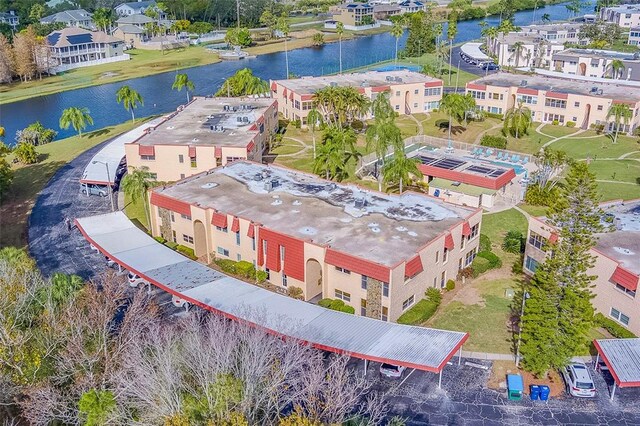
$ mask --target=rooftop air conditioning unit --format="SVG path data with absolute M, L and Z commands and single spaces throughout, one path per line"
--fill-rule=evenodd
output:
M 520 86 L 523 87 L 527 86 L 528 82 L 527 80 L 521 80 Z
M 386 76 L 385 80 L 388 82 L 389 82 L 393 81 L 393 77 L 391 76 Z
M 245 117 L 242 117 L 243 124 L 244 123 L 249 123 L 249 117 L 243 116 Z
M 362 197 L 358 197 L 357 199 L 356 197 L 354 204 L 356 209 L 363 209 L 367 204 L 366 199 Z
M 338 87 L 338 86 L 337 82 L 330 82 L 330 87 Z
M 599 96 L 603 95 L 603 90 L 601 89 L 599 89 L 597 93 L 597 95 L 601 95 Z
M 595 87 L 592 87 L 590 92 L 592 93 L 596 93 L 598 90 L 598 88 L 594 86 Z
M 263 178 L 261 173 L 256 173 L 255 175 L 254 173 L 253 180 L 257 182 L 262 181 Z
M 223 107 L 223 111 L 230 111 L 230 106 L 228 105 L 224 105 Z
M 243 119 L 242 121 L 243 117 L 238 116 L 237 118 L 237 122 L 242 123 Z

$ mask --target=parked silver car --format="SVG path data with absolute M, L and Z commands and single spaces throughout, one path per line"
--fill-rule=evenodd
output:
M 380 374 L 389 377 L 397 378 L 401 377 L 406 367 L 393 365 L 391 364 L 383 363 L 380 367 Z
M 102 185 L 90 184 L 82 184 L 80 188 L 80 192 L 85 195 L 97 195 L 102 197 L 106 197 L 109 193 L 107 186 Z

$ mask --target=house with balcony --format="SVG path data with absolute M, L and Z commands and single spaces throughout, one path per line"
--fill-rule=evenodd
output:
M 166 19 L 166 14 L 161 10 L 157 7 L 157 3 L 153 0 L 149 1 L 139 0 L 135 2 L 128 2 L 120 4 L 114 8 L 115 13 L 120 17 L 135 15 L 143 15 L 150 9 L 154 9 L 158 16 L 159 19 Z
M 123 42 L 101 31 L 90 31 L 85 29 L 73 27 L 70 27 L 50 33 L 46 38 L 49 50 L 50 58 L 54 65 L 53 69 L 58 72 L 81 67 L 125 60 L 129 60 L 129 55 L 123 52 L 124 44 Z
M 0 15 L 0 23 L 6 24 L 10 26 L 15 30 L 16 28 L 19 24 L 19 19 L 17 15 L 16 15 L 14 11 L 10 11 L 8 12 L 1 12 Z
M 333 10 L 333 19 L 329 21 L 325 21 L 325 28 L 335 29 L 338 22 L 342 23 L 345 29 L 355 31 L 367 29 L 379 26 L 375 19 L 373 6 L 367 3 L 348 3 L 337 6 Z
M 62 23 L 69 27 L 83 28 L 90 29 L 96 29 L 92 19 L 92 14 L 83 9 L 77 9 L 75 10 L 69 10 L 60 12 L 41 18 L 39 23 L 45 24 Z
M 420 1 L 406 0 L 400 2 L 399 5 L 401 9 L 402 13 L 413 13 L 427 10 L 424 2 Z

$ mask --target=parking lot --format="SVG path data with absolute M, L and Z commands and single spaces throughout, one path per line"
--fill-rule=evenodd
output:
M 460 47 L 454 47 L 452 50 L 452 63 L 454 66 L 458 66 L 458 60 L 459 62 L 459 68 L 467 72 L 477 75 L 480 77 L 498 72 L 498 70 L 484 70 L 470 63 L 464 61 L 460 55 Z

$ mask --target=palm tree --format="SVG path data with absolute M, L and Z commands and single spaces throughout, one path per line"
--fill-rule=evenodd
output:
M 135 118 L 134 109 L 139 105 L 144 105 L 142 96 L 136 91 L 125 85 L 123 86 L 117 91 L 116 96 L 117 103 L 123 103 L 124 108 L 128 111 L 131 111 L 132 118 L 132 122 L 135 122 Z
M 149 168 L 145 166 L 139 168 L 131 167 L 131 171 L 122 179 L 121 186 L 123 191 L 134 203 L 139 200 L 142 199 L 144 205 L 145 217 L 150 228 L 151 223 L 148 208 L 148 190 L 153 187 L 153 175 L 149 172 Z
M 384 182 L 388 185 L 391 183 L 398 183 L 399 187 L 399 193 L 402 194 L 403 190 L 403 183 L 411 181 L 411 176 L 422 178 L 423 175 L 417 166 L 420 162 L 418 158 L 408 158 L 403 148 L 400 148 L 395 150 L 393 158 L 385 165 L 382 171 Z
M 631 109 L 627 104 L 623 103 L 614 103 L 609 107 L 606 118 L 614 117 L 615 128 L 614 139 L 613 143 L 616 144 L 619 131 L 620 131 L 620 125 L 621 121 L 626 125 L 628 125 L 632 117 L 633 113 Z
M 445 69 L 444 64 L 450 59 L 450 52 L 449 45 L 446 41 L 442 41 L 436 45 L 436 55 L 439 60 L 439 73 L 441 77 Z
M 360 155 L 356 149 L 356 142 L 357 138 L 355 132 L 350 128 L 345 129 L 334 127 L 328 127 L 323 135 L 323 143 L 319 146 L 316 158 L 314 162 L 314 172 L 320 175 L 324 175 L 326 179 L 333 179 L 341 181 L 349 176 L 348 170 L 349 162 L 353 159 L 357 159 Z
M 616 59 L 606 66 L 605 75 L 609 74 L 610 78 L 614 79 L 618 79 L 620 78 L 623 71 L 624 71 L 625 67 L 624 63 L 620 60 Z
M 194 83 L 189 79 L 187 73 L 179 73 L 181 74 L 176 74 L 174 82 L 172 86 L 173 91 L 174 90 L 180 91 L 184 88 L 186 88 L 187 102 L 188 104 L 190 100 L 189 97 L 189 91 L 194 91 L 195 87 Z
M 550 22 L 551 20 L 550 15 L 548 13 L 544 13 L 546 14 L 543 14 L 541 18 L 542 22 Z
M 344 24 L 341 22 L 337 22 L 336 25 L 336 33 L 338 34 L 339 38 L 339 74 L 342 74 L 342 38 L 344 31 Z
M 333 87 L 329 86 L 317 91 L 313 97 L 313 105 L 321 114 L 325 123 L 331 126 L 341 128 L 344 124 L 365 114 L 368 110 L 370 102 L 368 98 L 353 87 Z
M 285 51 L 286 76 L 286 79 L 289 79 L 289 72 L 288 51 L 288 46 L 287 44 L 288 40 L 288 36 L 290 32 L 290 26 L 285 16 L 281 16 L 277 21 L 276 28 L 284 37 Z
M 316 159 L 316 143 L 315 132 L 319 126 L 322 126 L 323 122 L 323 118 L 320 112 L 316 108 L 312 108 L 307 115 L 307 125 L 310 130 L 312 135 L 313 153 L 313 158 Z
M 254 75 L 251 69 L 247 68 L 243 68 L 227 79 L 215 95 L 218 96 L 223 96 L 238 97 L 252 95 L 260 95 L 269 92 L 269 84 L 265 81 Z
M 514 43 L 512 48 L 513 52 L 510 58 L 515 58 L 515 67 L 518 67 L 520 59 L 524 50 L 524 43 L 519 41 Z
M 71 126 L 77 131 L 79 136 L 82 137 L 82 130 L 88 126 L 86 124 L 93 125 L 93 120 L 91 116 L 88 108 L 84 107 L 84 108 L 71 107 L 64 110 L 63 111 L 59 121 L 59 126 L 63 129 L 67 129 Z
M 531 110 L 520 101 L 506 112 L 505 115 L 502 131 L 504 135 L 510 134 L 517 138 L 518 138 L 523 134 L 527 134 L 528 130 L 532 123 L 532 117 Z
M 395 61 L 394 65 L 397 70 L 398 52 L 398 45 L 399 39 L 404 33 L 404 29 L 400 21 L 399 20 L 394 22 L 391 31 L 391 35 L 395 37 Z
M 449 93 L 444 96 L 440 104 L 440 109 L 449 114 L 448 133 L 448 139 L 451 140 L 452 121 L 454 117 L 459 123 L 466 122 L 468 112 L 475 110 L 476 105 L 475 100 L 470 94 Z
M 380 93 L 373 102 L 372 108 L 374 117 L 374 122 L 368 125 L 366 132 L 366 137 L 367 149 L 375 152 L 377 159 L 376 165 L 380 164 L 384 167 L 387 153 L 390 147 L 396 147 L 396 149 L 403 149 L 404 147 L 400 130 L 395 123 L 395 113 L 389 101 L 389 97 L 388 93 Z M 378 172 L 378 185 L 380 192 L 382 189 L 382 176 Z
M 457 13 L 452 13 L 449 17 L 447 33 L 447 37 L 449 42 L 449 77 L 448 82 L 450 86 L 451 83 L 452 59 L 452 43 L 458 32 L 457 25 Z

